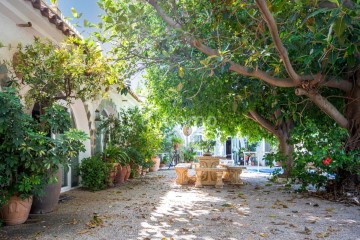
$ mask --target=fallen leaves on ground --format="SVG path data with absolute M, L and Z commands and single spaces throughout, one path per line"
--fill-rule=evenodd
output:
M 309 235 L 310 235 L 312 231 L 310 230 L 312 229 L 307 228 L 306 226 L 303 231 L 298 231 L 298 233 Z
M 273 205 L 272 206 L 273 209 L 278 208 L 282 208 L 280 207 L 284 208 L 288 208 L 288 206 L 284 203 L 281 201 L 277 199 Z
M 260 233 L 259 235 L 262 237 L 267 237 L 269 236 L 265 233 Z
M 230 203 L 227 203 L 220 205 L 225 208 L 232 208 L 236 207 L 232 204 Z
M 317 233 L 314 235 L 318 238 L 324 238 L 329 236 L 329 233 L 327 232 L 323 233 Z
M 102 218 L 101 218 L 95 213 L 94 212 L 93 218 L 87 223 L 85 224 L 90 228 L 95 228 L 101 226 L 101 227 L 103 226 L 103 222 Z
M 77 233 L 80 234 L 85 234 L 90 232 L 90 230 L 88 229 L 85 229 L 81 230 Z
M 78 222 L 78 220 L 74 218 L 71 222 L 67 223 L 64 224 L 66 225 L 76 225 Z

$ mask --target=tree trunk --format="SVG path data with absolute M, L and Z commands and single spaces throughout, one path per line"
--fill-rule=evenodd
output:
M 286 157 L 286 160 L 282 162 L 282 166 L 284 170 L 284 173 L 280 176 L 285 177 L 290 177 L 293 163 L 293 157 L 292 155 L 294 150 L 294 146 L 293 144 L 289 144 L 288 142 L 290 139 L 290 131 L 284 132 L 285 131 L 281 131 L 278 135 L 277 137 L 279 141 L 279 151 L 282 155 Z
M 345 113 L 345 117 L 347 118 L 349 122 L 348 127 L 349 137 L 346 143 L 345 147 L 347 151 L 356 150 L 354 149 L 359 149 L 360 145 L 360 89 L 360 71 L 359 71 L 352 77 L 354 78 L 354 82 L 352 90 L 348 93 L 346 97 L 347 97 Z
M 346 102 L 345 115 L 349 122 L 348 127 L 348 132 L 349 136 L 345 143 L 345 151 L 347 152 L 356 150 L 360 149 L 360 87 L 360 69 L 352 77 L 353 84 L 353 88 L 347 95 Z M 354 191 L 360 188 L 360 177 L 355 170 L 355 172 L 350 172 L 345 169 L 339 169 L 337 173 L 338 179 L 336 186 L 337 190 L 342 190 L 343 192 Z M 354 165 L 356 160 L 354 159 Z

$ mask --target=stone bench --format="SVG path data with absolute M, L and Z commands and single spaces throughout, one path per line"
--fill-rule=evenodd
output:
M 228 170 L 227 169 L 223 167 L 207 168 L 209 167 L 197 167 L 196 169 L 195 167 L 196 177 L 195 187 L 202 187 L 205 185 L 215 185 L 216 188 L 222 188 L 224 184 L 223 185 L 222 177 L 224 172 Z M 212 176 L 214 176 L 210 173 L 215 173 L 216 175 L 216 179 L 212 179 Z
M 242 181 L 240 176 L 242 172 L 243 169 L 245 169 L 247 168 L 242 166 L 228 165 L 221 165 L 221 166 L 226 168 L 228 170 L 226 171 L 225 171 L 223 175 L 224 181 L 227 181 L 231 183 L 229 184 L 239 185 L 243 185 L 243 181 Z
M 176 180 L 176 184 L 182 185 L 186 185 L 195 181 L 194 177 L 189 176 L 188 173 L 188 169 L 192 168 L 191 167 L 191 163 L 180 163 L 175 166 L 176 176 L 177 174 Z

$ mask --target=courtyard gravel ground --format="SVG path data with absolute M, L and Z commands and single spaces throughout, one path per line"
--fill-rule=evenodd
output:
M 26 223 L 18 226 L 8 226 L 0 228 L 0 239 L 136 239 L 142 240 L 163 239 L 202 239 L 206 240 L 219 239 L 242 239 L 246 240 L 257 239 L 295 239 L 324 239 L 349 240 L 360 239 L 360 207 L 305 196 L 286 189 L 282 184 L 275 184 L 268 181 L 267 174 L 245 172 L 241 175 L 246 185 L 240 186 L 225 185 L 223 189 L 218 190 L 213 187 L 196 188 L 192 186 L 180 186 L 175 184 L 175 170 L 162 170 L 157 172 L 149 173 L 144 177 L 130 180 L 124 184 L 100 192 L 89 192 L 80 188 L 65 193 L 61 202 L 53 213 L 41 215 L 31 215 Z

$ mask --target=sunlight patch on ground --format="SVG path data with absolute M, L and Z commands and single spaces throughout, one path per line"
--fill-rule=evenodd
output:
M 177 188 L 166 193 L 161 199 L 155 210 L 151 213 L 151 217 L 149 221 L 145 221 L 141 223 L 142 229 L 138 235 L 145 238 L 157 238 L 181 236 L 181 239 L 197 239 L 196 235 L 192 234 L 193 229 L 184 227 L 184 224 L 192 225 L 190 222 L 201 215 L 208 215 L 213 210 L 211 207 L 211 203 L 223 202 L 225 200 L 211 196 L 207 193 L 205 193 L 200 190 Z M 202 239 L 212 239 L 214 238 L 206 237 Z

